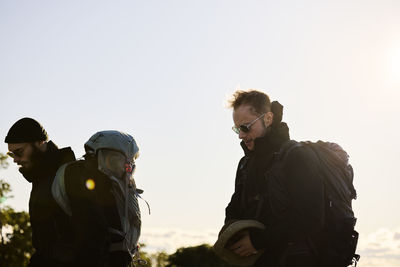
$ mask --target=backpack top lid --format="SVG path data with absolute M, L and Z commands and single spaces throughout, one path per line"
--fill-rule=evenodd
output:
M 139 148 L 134 138 L 130 135 L 126 133 L 120 131 L 112 130 L 102 131 L 98 132 L 91 136 L 84 146 L 86 151 L 90 150 L 97 154 L 98 151 L 102 149 L 108 149 L 115 150 L 121 152 L 125 156 L 128 161 L 132 162 L 138 157 L 139 153 Z

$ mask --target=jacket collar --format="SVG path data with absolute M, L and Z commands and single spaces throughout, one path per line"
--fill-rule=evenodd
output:
M 75 156 L 73 152 L 70 147 L 59 149 L 56 144 L 55 145 L 52 141 L 48 141 L 47 148 L 40 160 L 32 171 L 23 175 L 28 182 L 35 182 L 45 176 L 53 175 L 62 164 L 75 160 Z
M 289 129 L 286 123 L 282 122 L 275 127 L 271 127 L 265 136 L 258 138 L 254 140 L 255 144 L 254 146 L 254 150 L 250 151 L 246 146 L 243 141 L 240 143 L 243 149 L 246 156 L 255 155 L 264 155 L 276 152 L 278 152 L 284 142 L 288 141 L 290 138 L 289 133 Z

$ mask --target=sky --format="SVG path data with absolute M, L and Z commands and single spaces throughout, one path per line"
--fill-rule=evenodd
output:
M 111 129 L 124 131 L 134 136 L 140 148 L 135 177 L 138 187 L 144 190 L 143 196 L 151 205 L 151 216 L 142 201 L 142 239 L 149 251 L 164 250 L 172 253 L 177 247 L 214 242 L 224 219 L 224 210 L 233 192 L 236 166 L 243 153 L 237 135 L 230 129 L 233 124 L 231 111 L 227 106 L 227 101 L 236 89 L 259 89 L 284 105 L 284 121 L 288 123 L 292 140 L 336 141 L 348 152 L 355 172 L 354 183 L 359 195 L 353 206 L 358 222 L 356 228 L 360 233 L 359 253 L 363 255 L 359 266 L 400 266 L 400 215 L 396 210 L 400 202 L 398 165 L 400 109 L 400 1 L 345 0 L 329 1 L 324 0 L 244 1 L 229 0 L 177 1 L 18 1 L 2 0 L 0 4 L 0 139 L 4 138 L 13 123 L 24 116 L 35 118 L 45 127 L 51 139 L 60 147 L 71 146 L 78 157 L 83 155 L 83 144 L 94 132 Z M 0 177 L 11 184 L 14 197 L 3 203 L 19 210 L 28 210 L 30 186 L 11 162 L 7 170 L 0 170 Z M 7 146 L 1 141 L 0 152 L 7 153 Z

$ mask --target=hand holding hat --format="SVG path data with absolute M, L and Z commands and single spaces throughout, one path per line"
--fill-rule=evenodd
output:
M 219 235 L 218 239 L 214 245 L 214 249 L 217 255 L 229 263 L 240 266 L 250 266 L 254 264 L 264 251 L 256 251 L 253 247 L 251 243 L 247 229 L 255 227 L 261 229 L 265 229 L 265 226 L 261 223 L 257 221 L 253 220 L 238 220 L 225 225 L 222 229 Z

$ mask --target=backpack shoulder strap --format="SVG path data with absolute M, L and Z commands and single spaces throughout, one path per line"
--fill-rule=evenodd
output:
M 53 197 L 56 202 L 67 215 L 72 216 L 72 212 L 71 210 L 69 198 L 66 192 L 65 181 L 65 171 L 66 167 L 71 163 L 66 163 L 59 167 L 56 174 L 52 185 L 51 190 Z
M 300 142 L 298 142 L 294 140 L 287 140 L 282 146 L 278 152 L 275 152 L 274 157 L 274 159 L 280 162 L 284 162 L 292 150 L 299 147 L 301 147 L 304 145 Z

